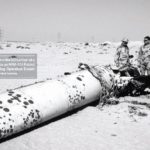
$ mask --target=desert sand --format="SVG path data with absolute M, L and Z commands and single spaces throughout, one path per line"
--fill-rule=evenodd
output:
M 0 150 L 9 150 L 13 149 L 18 150 L 26 150 L 30 149 L 35 150 L 73 150 L 93 150 L 97 149 L 108 150 L 110 149 L 115 150 L 149 150 L 150 136 L 150 129 L 149 131 L 150 123 L 150 95 L 143 95 L 136 97 L 127 96 L 114 100 L 120 102 L 116 105 L 107 105 L 100 109 L 92 104 L 72 113 L 63 116 L 30 131 L 7 140 L 0 143 Z M 79 63 L 81 62 L 93 65 L 100 65 L 113 64 L 115 50 L 119 43 L 106 42 L 101 44 L 99 43 L 90 43 L 86 46 L 85 43 L 54 43 L 50 42 L 40 43 L 12 42 L 3 42 L 1 45 L 0 54 L 7 53 L 36 53 L 38 57 L 38 70 L 37 79 L 0 79 L 0 93 L 4 92 L 8 89 L 12 89 L 21 86 L 43 80 L 57 78 L 64 75 L 64 72 L 72 72 L 76 70 Z M 132 61 L 136 63 L 137 52 L 142 42 L 129 42 L 130 54 L 134 54 L 134 58 Z

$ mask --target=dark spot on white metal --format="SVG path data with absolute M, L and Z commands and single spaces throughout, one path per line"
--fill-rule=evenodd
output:
M 22 102 L 25 104 L 23 105 L 28 105 L 30 104 L 26 101 Z
M 12 103 L 14 102 L 10 99 L 9 98 L 8 103 Z
M 18 97 L 21 97 L 21 95 L 19 94 L 15 95 Z
M 19 101 L 17 102 L 21 102 L 19 98 L 20 97 L 14 96 L 13 99 Z
M 35 103 L 31 100 L 27 101 L 31 104 Z
M 7 108 L 2 109 L 6 112 L 9 112 L 9 109 Z
M 83 80 L 79 77 L 77 77 L 77 80 L 81 81 Z
M 12 91 L 7 92 L 13 94 L 15 92 Z

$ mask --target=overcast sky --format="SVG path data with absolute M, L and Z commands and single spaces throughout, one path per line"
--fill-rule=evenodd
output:
M 0 0 L 0 27 L 2 30 L 3 40 L 31 41 L 55 41 L 59 40 L 73 42 L 77 42 L 94 41 L 99 42 L 106 41 L 117 41 L 124 37 L 129 37 L 130 40 L 143 40 L 144 35 L 150 35 L 150 0 Z

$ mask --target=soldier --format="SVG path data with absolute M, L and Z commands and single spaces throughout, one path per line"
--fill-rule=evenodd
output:
M 147 75 L 150 75 L 150 36 L 146 36 L 145 38 L 144 36 L 144 44 L 140 47 L 138 55 L 138 62 L 140 70 L 141 75 L 146 75 L 147 72 Z
M 121 45 L 118 47 L 115 55 L 115 63 L 117 67 L 121 69 L 122 68 L 129 66 L 130 62 L 129 61 L 129 51 L 128 44 L 129 40 L 127 38 L 123 38 Z

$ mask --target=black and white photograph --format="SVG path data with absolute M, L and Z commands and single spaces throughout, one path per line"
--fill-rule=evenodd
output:
M 0 150 L 150 150 L 150 61 L 150 0 L 0 0 Z

